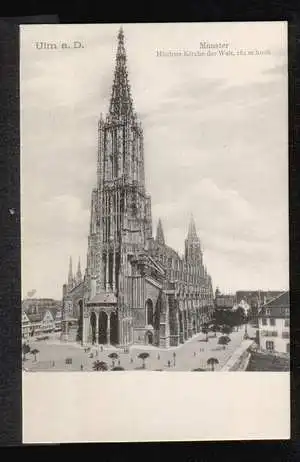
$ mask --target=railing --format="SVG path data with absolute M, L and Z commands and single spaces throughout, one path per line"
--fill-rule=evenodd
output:
M 251 352 L 250 353 L 251 347 L 256 343 L 252 340 L 244 340 L 238 349 L 234 351 L 232 355 L 229 359 L 221 369 L 221 371 L 225 372 L 226 371 L 243 371 L 247 368 L 249 360 L 250 360 Z

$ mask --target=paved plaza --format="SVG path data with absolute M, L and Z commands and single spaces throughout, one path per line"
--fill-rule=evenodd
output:
M 220 370 L 229 359 L 233 353 L 242 344 L 244 333 L 244 326 L 230 335 L 231 341 L 225 349 L 218 344 L 219 332 L 216 337 L 211 332 L 207 343 L 205 340 L 205 335 L 201 333 L 196 335 L 185 343 L 177 347 L 166 349 L 150 346 L 132 346 L 127 354 L 122 349 L 111 346 L 104 346 L 102 352 L 100 346 L 93 346 L 89 352 L 85 352 L 81 345 L 74 343 L 66 343 L 62 342 L 57 338 L 53 338 L 46 341 L 30 341 L 30 346 L 31 350 L 36 349 L 40 350 L 36 357 L 36 362 L 33 354 L 27 354 L 24 364 L 25 369 L 31 371 L 93 371 L 93 363 L 97 360 L 106 362 L 109 368 L 112 369 L 112 359 L 108 357 L 110 353 L 115 352 L 118 354 L 118 358 L 115 362 L 115 366 L 120 366 L 127 370 L 142 370 L 142 360 L 137 356 L 142 352 L 147 352 L 149 355 L 145 362 L 147 370 L 189 371 L 200 368 L 207 370 L 211 370 L 207 363 L 207 359 L 212 357 L 216 358 L 219 362 L 215 367 L 215 371 Z M 248 326 L 248 334 L 253 338 L 255 334 L 255 330 L 250 326 Z M 72 364 L 66 364 L 66 358 L 72 358 Z

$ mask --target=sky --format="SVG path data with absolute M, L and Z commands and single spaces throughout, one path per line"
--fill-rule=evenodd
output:
M 135 108 L 144 128 L 146 187 L 152 198 L 153 232 L 161 216 L 166 243 L 182 254 L 191 214 L 194 218 L 202 246 L 206 265 L 214 286 L 227 293 L 245 289 L 280 290 L 289 288 L 288 221 L 288 137 L 287 24 L 283 22 L 232 23 L 145 24 L 123 24 L 129 76 Z M 108 109 L 114 69 L 119 25 L 24 25 L 21 30 L 20 84 L 21 92 L 21 218 L 22 240 L 22 295 L 34 289 L 36 297 L 62 298 L 62 285 L 66 282 L 70 255 L 75 271 L 79 257 L 83 271 L 85 267 L 90 214 L 91 190 L 96 185 L 97 125 L 101 113 L 105 114 Z M 231 56 L 157 56 L 157 51 L 198 51 L 203 41 L 214 43 L 228 43 L 228 49 L 236 54 Z M 58 49 L 37 49 L 36 42 L 57 43 Z M 73 44 L 74 40 L 81 43 L 81 48 L 61 49 L 60 43 Z M 236 50 L 260 50 L 260 54 L 237 55 Z

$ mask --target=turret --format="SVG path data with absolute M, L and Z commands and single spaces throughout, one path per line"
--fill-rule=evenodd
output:
M 77 270 L 76 277 L 76 283 L 79 284 L 82 282 L 82 275 L 81 270 L 80 259 L 79 257 Z
M 165 245 L 165 242 L 163 229 L 161 219 L 159 219 L 157 227 L 156 238 L 156 242 L 162 245 Z

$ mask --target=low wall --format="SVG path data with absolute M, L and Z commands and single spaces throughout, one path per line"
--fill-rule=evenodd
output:
M 238 349 L 234 351 L 232 355 L 229 359 L 221 369 L 222 372 L 229 371 L 245 371 L 248 365 L 251 355 L 250 348 L 255 342 L 252 340 L 244 340 Z

